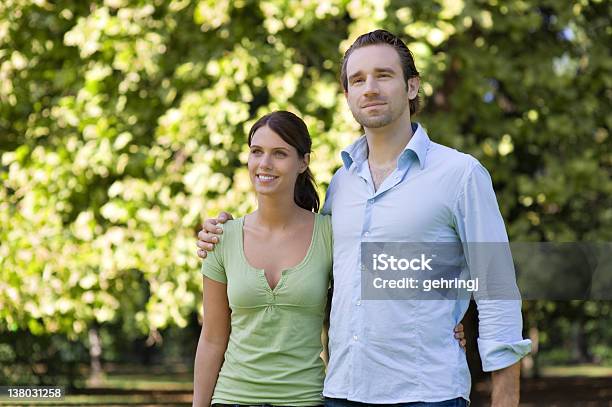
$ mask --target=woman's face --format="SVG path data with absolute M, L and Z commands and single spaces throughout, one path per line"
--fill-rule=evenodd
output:
M 295 148 L 286 142 L 276 133 L 267 126 L 263 126 L 256 130 L 251 140 L 250 151 L 248 159 L 248 168 L 252 184 L 257 193 L 266 195 L 289 194 L 293 197 L 296 180 L 299 174 L 307 169 L 308 154 L 302 159 Z

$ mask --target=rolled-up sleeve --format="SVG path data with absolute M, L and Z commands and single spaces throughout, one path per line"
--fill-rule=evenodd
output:
M 463 244 L 467 264 L 471 278 L 479 277 L 485 292 L 475 296 L 479 315 L 479 332 L 478 345 L 484 371 L 488 372 L 505 368 L 517 362 L 531 351 L 531 341 L 522 337 L 522 322 L 520 294 L 518 290 L 506 230 L 498 207 L 489 172 L 475 159 L 473 165 L 467 173 L 462 186 L 459 191 L 453 214 L 456 230 Z

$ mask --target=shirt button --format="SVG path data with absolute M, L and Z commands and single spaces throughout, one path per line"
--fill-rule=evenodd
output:
M 357 341 L 358 340 L 358 336 L 356 335 L 354 335 L 353 338 L 354 341 Z
M 371 204 L 375 203 L 374 202 L 374 199 L 368 199 L 368 203 Z
M 360 306 L 361 304 L 361 300 L 358 300 L 356 303 L 357 306 Z
M 365 237 L 369 236 L 369 234 L 370 234 L 367 230 L 364 234 Z

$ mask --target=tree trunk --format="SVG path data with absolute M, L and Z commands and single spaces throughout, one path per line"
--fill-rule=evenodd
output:
M 98 330 L 96 326 L 90 328 L 88 333 L 89 339 L 90 369 L 90 373 L 88 381 L 88 384 L 92 386 L 98 386 L 102 384 L 103 373 L 101 360 L 102 350 L 102 346 Z
M 573 321 L 572 323 L 571 334 L 572 360 L 577 363 L 588 363 L 592 362 L 592 357 L 589 351 L 588 346 L 586 335 L 584 329 L 584 325 L 583 321 Z

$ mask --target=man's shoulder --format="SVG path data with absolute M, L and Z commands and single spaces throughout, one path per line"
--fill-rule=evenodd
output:
M 329 186 L 331 188 L 333 188 L 336 183 L 340 181 L 338 180 L 341 179 L 349 174 L 349 172 L 345 166 L 346 165 L 341 165 L 334 173 L 330 181 Z
M 464 173 L 469 172 L 475 167 L 481 165 L 479 161 L 473 156 L 455 149 L 432 141 L 430 144 L 427 156 L 428 163 L 436 167 Z
M 348 171 L 345 165 L 343 164 L 341 165 L 340 165 L 334 173 L 332 177 L 332 180 L 336 177 L 343 175 L 341 174 L 346 174 Z

